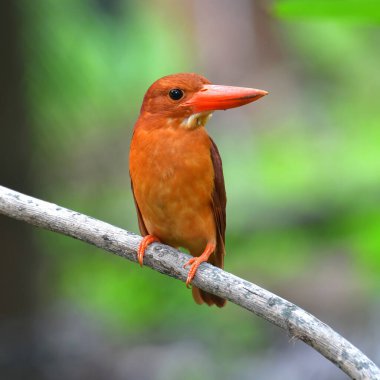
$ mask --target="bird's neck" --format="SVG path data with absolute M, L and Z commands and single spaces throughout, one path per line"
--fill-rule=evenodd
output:
M 205 128 L 202 126 L 192 129 L 171 125 L 161 125 L 149 126 L 145 123 L 137 123 L 132 140 L 131 150 L 135 149 L 144 152 L 150 160 L 154 160 L 158 159 L 162 156 L 172 159 L 173 162 L 178 161 L 179 157 L 191 155 L 196 155 L 204 149 L 209 157 L 210 139 Z
M 204 127 L 213 114 L 210 112 L 203 112 L 201 113 L 193 114 L 189 116 L 173 116 L 155 115 L 147 113 L 140 115 L 134 129 L 141 128 L 148 130 L 171 128 L 189 130 L 193 130 L 199 128 Z

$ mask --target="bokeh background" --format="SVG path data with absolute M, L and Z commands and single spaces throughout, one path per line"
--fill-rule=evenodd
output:
M 67 207 L 133 231 L 138 232 L 128 173 L 128 151 L 132 130 L 145 91 L 154 80 L 171 73 L 193 71 L 207 76 L 213 83 L 261 88 L 270 91 L 270 95 L 250 106 L 214 114 L 207 128 L 219 147 L 222 156 L 228 197 L 226 270 L 269 289 L 317 315 L 380 364 L 380 123 L 379 91 L 380 87 L 380 2 L 364 0 L 254 1 L 96 0 L 2 1 L 0 15 L 1 58 L 0 63 L 0 184 Z M 75 241 L 0 216 L 0 379 L 93 379 L 169 379 L 346 379 L 345 375 L 305 344 L 295 341 L 275 327 L 232 304 L 221 310 L 194 304 L 190 293 L 182 283 Z

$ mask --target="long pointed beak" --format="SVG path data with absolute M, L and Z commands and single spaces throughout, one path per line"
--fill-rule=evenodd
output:
M 187 106 L 191 106 L 194 112 L 197 113 L 208 111 L 220 110 L 224 110 L 241 106 L 257 100 L 269 93 L 263 90 L 249 88 L 228 86 L 214 85 L 206 84 L 188 100 L 183 104 Z

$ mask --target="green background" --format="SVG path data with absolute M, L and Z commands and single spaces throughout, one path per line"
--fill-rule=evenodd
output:
M 19 3 L 20 35 L 25 70 L 23 86 L 30 129 L 30 162 L 31 194 L 135 232 L 138 228 L 128 176 L 128 152 L 132 130 L 146 88 L 161 76 L 177 72 L 199 72 L 215 83 L 268 89 L 269 96 L 247 107 L 215 114 L 207 128 L 219 147 L 223 161 L 228 201 L 225 269 L 293 301 L 328 323 L 379 362 L 380 354 L 378 321 L 380 280 L 380 125 L 379 121 L 380 3 L 376 1 L 246 1 L 236 2 L 116 1 L 39 0 Z M 43 320 L 39 334 L 49 336 L 54 343 L 49 351 L 43 338 L 35 349 L 50 352 L 50 358 L 39 362 L 47 378 L 98 379 L 222 379 L 239 378 L 339 379 L 345 376 L 302 343 L 296 343 L 283 332 L 234 305 L 221 309 L 196 306 L 184 284 L 69 238 L 33 228 L 39 266 L 33 281 L 38 284 L 35 299 L 37 320 Z M 218 18 L 230 20 L 210 34 L 205 23 Z M 252 13 L 240 20 L 232 11 L 247 8 Z M 243 21 L 249 24 L 246 34 L 239 34 Z

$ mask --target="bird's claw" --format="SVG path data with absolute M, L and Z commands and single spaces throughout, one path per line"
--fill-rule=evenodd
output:
M 190 265 L 191 265 L 191 267 L 188 274 L 186 282 L 186 287 L 189 288 L 192 281 L 200 264 L 204 261 L 199 258 L 200 257 L 194 257 L 184 264 L 183 268 L 185 268 Z
M 191 267 L 188 274 L 186 282 L 186 287 L 189 288 L 192 281 L 195 276 L 197 270 L 201 263 L 206 262 L 207 262 L 211 254 L 214 252 L 215 248 L 215 244 L 213 243 L 207 243 L 206 247 L 203 253 L 198 257 L 194 257 L 189 260 L 183 267 L 185 268 L 189 265 L 191 265 Z
M 186 262 L 183 266 L 183 268 L 187 268 L 186 267 L 193 264 L 196 260 L 196 258 L 194 257 L 192 258 Z
M 145 252 L 148 246 L 154 242 L 159 242 L 160 240 L 156 237 L 152 235 L 146 235 L 140 243 L 138 248 L 137 255 L 137 259 L 141 267 L 143 267 L 143 260 Z

